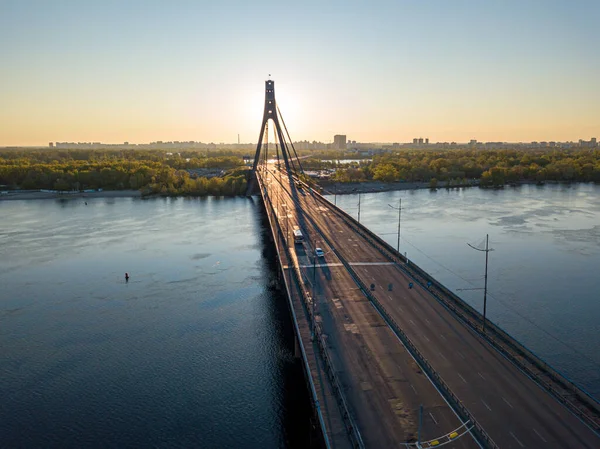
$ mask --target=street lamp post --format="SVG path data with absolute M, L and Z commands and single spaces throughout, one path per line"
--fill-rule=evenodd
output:
M 402 211 L 401 202 L 401 198 L 399 198 L 399 206 L 397 207 L 388 204 L 389 207 L 393 209 L 397 209 L 398 211 L 398 223 L 397 242 L 397 252 L 399 252 L 400 239 L 401 233 L 401 209 Z
M 337 191 L 337 184 L 334 184 L 334 205 L 336 205 Z
M 486 254 L 485 264 L 484 287 L 484 294 L 483 315 L 483 332 L 485 332 L 486 322 L 486 313 L 487 291 L 488 267 L 488 253 L 494 250 L 489 248 L 489 234 L 486 234 L 486 249 L 480 249 L 468 243 L 466 244 L 472 248 L 478 251 L 485 252 Z

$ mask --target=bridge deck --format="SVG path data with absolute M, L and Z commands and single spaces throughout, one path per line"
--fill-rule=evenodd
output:
M 415 283 L 414 288 L 407 287 L 413 281 L 400 266 L 384 256 L 380 250 L 330 205 L 311 192 L 295 193 L 286 177 L 270 166 L 270 173 L 259 175 L 268 189 L 268 200 L 273 206 L 283 233 L 289 237 L 287 245 L 306 288 L 315 298 L 315 317 L 331 358 L 331 363 L 342 385 L 345 400 L 367 447 L 396 447 L 403 443 L 416 441 L 419 424 L 419 405 L 423 406 L 420 441 L 435 440 L 450 433 L 463 424 L 455 412 L 465 418 L 453 401 L 451 408 L 436 387 L 444 386 L 467 410 L 490 440 L 487 445 L 505 448 L 540 447 L 569 447 L 600 448 L 600 437 L 469 327 L 459 320 L 424 288 Z M 480 447 L 468 432 L 447 447 Z M 426 375 L 407 350 L 406 344 L 413 347 L 427 363 Z M 301 226 L 306 240 L 303 245 L 294 245 L 292 235 L 293 226 Z M 317 246 L 325 250 L 325 257 L 315 262 L 313 255 Z M 364 286 L 375 285 L 374 292 L 366 292 Z M 306 320 L 304 332 L 310 332 L 309 324 Z M 399 333 L 405 337 L 404 345 L 398 337 Z

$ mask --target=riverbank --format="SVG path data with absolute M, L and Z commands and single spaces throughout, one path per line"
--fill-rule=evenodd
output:
M 0 193 L 0 201 L 6 200 L 57 199 L 80 199 L 84 198 L 88 199 L 95 198 L 110 198 L 133 197 L 141 197 L 141 192 L 138 190 L 120 190 L 108 191 L 104 190 L 99 192 L 60 193 L 36 191 L 16 192 Z
M 319 186 L 323 188 L 322 194 L 327 195 L 332 194 L 342 195 L 346 194 L 367 193 L 372 193 L 388 191 L 418 190 L 423 189 L 431 189 L 430 182 L 396 182 L 388 183 L 375 181 L 367 182 L 345 183 L 335 183 L 324 181 L 326 182 L 318 182 Z M 486 186 L 481 188 L 494 190 L 527 185 L 565 185 L 588 184 L 583 182 L 549 181 L 540 182 L 532 181 L 520 181 L 515 183 L 505 184 L 501 186 Z M 437 186 L 434 190 L 450 188 L 450 189 L 459 188 L 480 187 L 479 181 L 477 180 L 467 184 L 458 184 L 447 187 L 444 182 L 439 182 Z

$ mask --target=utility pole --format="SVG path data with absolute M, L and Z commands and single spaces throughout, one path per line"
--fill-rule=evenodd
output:
M 421 438 L 422 418 L 423 406 L 421 403 L 419 410 L 419 419 L 418 432 L 417 447 L 419 448 L 421 447 L 420 442 L 421 444 Z
M 486 324 L 486 313 L 487 291 L 488 267 L 488 253 L 494 249 L 489 248 L 489 234 L 486 234 L 486 245 L 485 249 L 480 249 L 468 243 L 467 244 L 472 248 L 478 251 L 484 252 L 486 253 L 485 264 L 484 287 L 484 294 L 483 315 L 483 331 L 485 334 Z
M 311 312 L 312 320 L 312 325 L 311 340 L 314 340 L 315 332 L 316 321 L 315 316 L 315 303 L 317 294 L 316 293 L 316 262 L 317 258 L 316 254 L 313 254 L 313 291 L 311 303 L 312 314 Z
M 397 209 L 398 211 L 398 223 L 397 242 L 397 252 L 399 252 L 400 239 L 401 231 L 401 209 L 402 211 L 401 202 L 401 198 L 399 198 L 399 206 L 397 207 L 388 204 L 389 207 L 393 209 Z
M 337 184 L 334 184 L 334 205 L 336 205 L 337 189 Z

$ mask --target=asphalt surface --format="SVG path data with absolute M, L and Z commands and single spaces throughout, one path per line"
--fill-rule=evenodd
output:
M 328 246 L 323 243 L 317 243 L 320 233 L 306 220 L 303 227 L 304 244 L 293 244 L 293 229 L 301 223 L 292 199 L 276 188 L 278 184 L 270 182 L 271 200 L 275 206 L 283 230 L 289 237 L 289 245 L 296 254 L 304 280 L 314 297 L 317 320 L 321 325 L 333 363 L 334 368 L 344 387 L 345 396 L 366 447 L 381 448 L 402 447 L 401 443 L 416 442 L 419 436 L 419 407 L 423 407 L 421 418 L 421 442 L 435 440 L 456 430 L 461 436 L 445 447 L 460 448 L 478 448 L 479 446 L 465 429 L 462 423 L 366 297 Z M 313 257 L 316 246 L 323 248 L 326 256 L 322 259 Z M 329 266 L 320 266 L 326 259 Z
M 555 399 L 469 328 L 460 322 L 429 293 L 415 283 L 413 288 L 407 287 L 411 281 L 398 265 L 393 264 L 326 205 L 314 198 L 310 191 L 305 190 L 291 196 L 287 177 L 276 172 L 268 177 L 271 199 L 281 212 L 282 228 L 289 230 L 298 225 L 306 236 L 303 246 L 291 244 L 296 250 L 306 281 L 316 293 L 317 318 L 321 322 L 332 352 L 335 356 L 334 365 L 346 389 L 347 398 L 367 447 L 394 447 L 403 442 L 415 441 L 418 425 L 419 405 L 423 405 L 421 441 L 436 438 L 459 427 L 461 423 L 357 285 L 339 259 L 345 259 L 365 285 L 375 284 L 374 295 L 497 445 L 502 448 L 530 448 L 555 447 L 600 448 L 600 437 Z M 479 447 L 472 437 L 467 434 L 445 447 Z M 322 248 L 326 255 L 315 263 L 313 254 L 316 247 Z M 333 242 L 334 249 L 327 246 L 326 240 Z

